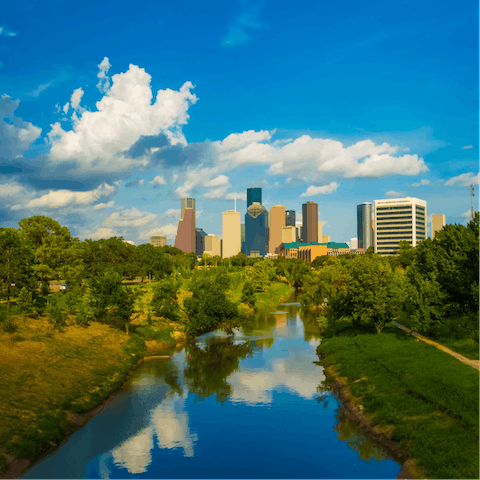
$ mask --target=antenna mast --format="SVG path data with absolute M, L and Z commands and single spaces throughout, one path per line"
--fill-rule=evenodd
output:
M 471 212 L 470 210 L 472 221 L 474 217 L 473 204 L 473 198 L 475 194 L 474 193 L 474 186 L 473 182 L 470 186 L 470 190 L 471 204 Z

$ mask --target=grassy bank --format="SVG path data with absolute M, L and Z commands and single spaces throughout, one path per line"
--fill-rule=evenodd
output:
M 479 478 L 478 436 L 479 430 L 479 384 L 478 371 L 431 346 L 419 341 L 390 325 L 380 334 L 373 333 L 370 328 L 354 327 L 348 322 L 338 322 L 334 328 L 327 329 L 318 351 L 330 375 L 330 381 L 343 377 L 348 391 L 354 403 L 362 406 L 364 414 L 388 437 L 408 449 L 410 458 L 417 459 L 411 473 L 421 478 Z
M 467 326 L 472 323 L 467 317 L 454 317 L 452 318 L 446 318 L 442 324 L 434 325 L 430 326 L 425 332 L 418 332 L 427 337 L 472 360 L 479 360 L 479 346 L 478 335 L 475 335 Z M 402 312 L 396 320 L 399 323 L 411 329 L 415 330 L 415 326 L 407 312 Z

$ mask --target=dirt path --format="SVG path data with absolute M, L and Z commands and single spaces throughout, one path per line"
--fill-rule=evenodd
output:
M 394 325 L 408 333 L 429 344 L 432 345 L 441 350 L 456 358 L 466 364 L 470 366 L 479 370 L 479 360 L 471 360 L 432 340 L 419 334 L 404 326 L 394 321 L 391 321 Z

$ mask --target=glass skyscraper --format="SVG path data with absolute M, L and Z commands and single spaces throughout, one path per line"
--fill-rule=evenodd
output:
M 295 211 L 291 210 L 287 210 L 285 213 L 285 226 L 291 226 L 295 227 L 296 225 L 296 216 Z
M 261 204 L 262 202 L 262 189 L 258 187 L 247 188 L 247 209 L 255 202 Z
M 257 252 L 261 256 L 265 256 L 267 252 L 267 239 L 268 217 L 268 213 L 264 206 L 257 202 L 253 202 L 247 209 L 247 213 L 245 215 L 245 249 L 244 253 L 248 256 L 252 254 L 252 252 Z
M 358 248 L 363 248 L 366 250 L 373 245 L 372 217 L 372 204 L 368 202 L 364 202 L 364 203 L 357 205 L 357 228 Z

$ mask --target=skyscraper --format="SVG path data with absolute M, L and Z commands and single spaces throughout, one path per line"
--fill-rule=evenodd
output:
M 303 223 L 302 241 L 306 243 L 318 242 L 318 205 L 315 203 L 310 201 L 302 205 Z
M 282 227 L 282 243 L 292 243 L 297 241 L 296 230 L 297 229 L 293 226 L 284 226 L 286 227 Z
M 285 220 L 286 216 L 285 207 L 280 205 L 276 205 L 271 207 L 270 211 L 269 220 L 269 247 L 268 251 L 271 254 L 277 253 L 274 251 L 279 247 L 282 242 L 282 227 L 285 227 Z
M 196 228 L 195 231 L 195 247 L 196 255 L 201 257 L 203 253 L 205 248 L 205 241 L 204 239 L 207 234 L 200 228 Z
M 287 210 L 285 213 L 285 226 L 294 226 L 295 228 L 296 222 L 296 218 L 295 211 L 291 210 Z
M 248 257 L 253 252 L 258 252 L 260 256 L 265 256 L 267 248 L 267 239 L 268 213 L 264 206 L 257 202 L 253 202 L 247 209 L 247 213 L 245 215 L 245 233 L 246 237 L 245 242 L 245 253 Z
M 369 202 L 364 202 L 364 203 L 357 205 L 357 230 L 358 248 L 363 248 L 366 250 L 373 245 L 373 230 L 371 225 L 372 215 L 372 204 Z
M 374 238 L 375 252 L 384 255 L 395 254 L 398 250 L 398 245 L 400 241 L 406 241 L 413 247 L 426 238 L 426 233 L 427 203 L 423 200 L 411 197 L 393 199 L 377 200 L 374 201 L 374 210 L 375 232 Z
M 193 198 L 181 198 L 181 218 L 183 221 L 184 217 L 185 210 L 190 209 L 192 209 L 195 216 L 195 199 Z
M 221 245 L 220 241 L 216 235 L 212 234 L 209 234 L 204 237 L 205 243 L 205 248 L 204 253 L 211 256 L 220 256 L 221 254 Z
M 431 238 L 434 239 L 437 232 L 443 229 L 443 228 L 446 224 L 446 218 L 444 214 L 432 214 L 431 217 L 431 223 L 432 233 Z
M 222 258 L 228 258 L 237 255 L 241 250 L 241 216 L 240 212 L 230 210 L 222 213 Z
M 247 189 L 247 209 L 255 202 L 261 204 L 262 202 L 262 189 L 258 187 L 252 187 Z
M 323 238 L 323 223 L 322 221 L 318 221 L 318 230 L 317 228 L 318 233 L 317 235 L 318 239 L 317 241 L 321 243 Z
M 194 210 L 189 208 L 185 210 L 184 214 L 184 218 L 179 220 L 174 246 L 179 249 L 187 253 L 196 251 L 195 238 L 195 214 Z

